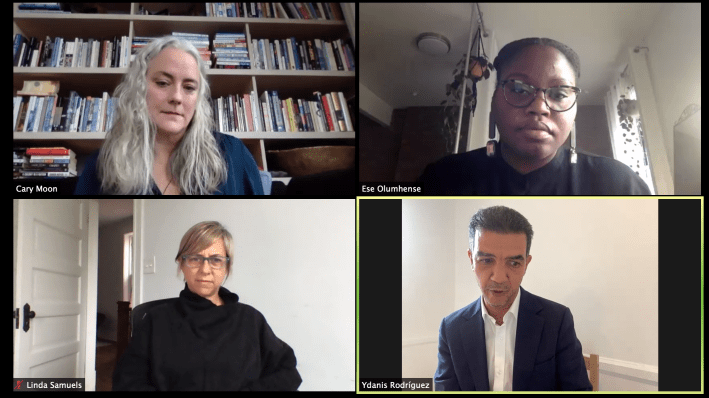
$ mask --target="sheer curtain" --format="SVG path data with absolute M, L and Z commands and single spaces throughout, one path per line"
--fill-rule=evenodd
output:
M 469 122 L 468 137 L 465 151 L 470 151 L 476 149 L 485 147 L 488 141 L 489 117 L 491 109 L 492 96 L 495 90 L 497 70 L 491 74 L 489 79 L 480 80 L 477 85 L 477 103 L 474 117 L 471 117 Z M 496 31 L 487 27 L 488 37 L 482 37 L 483 46 L 491 63 L 498 54 L 499 50 L 496 38 Z M 496 140 L 499 140 L 499 132 L 496 132 Z M 471 111 L 467 108 L 466 113 Z
M 637 97 L 632 77 L 627 66 L 625 72 L 617 78 L 606 95 L 605 104 L 612 146 L 615 159 L 627 165 L 643 179 L 650 189 L 652 194 L 656 194 L 649 164 L 648 152 L 643 134 L 642 121 L 637 111 L 638 107 L 634 105 Z M 620 116 L 618 106 L 621 99 L 630 100 L 625 112 L 630 118 Z

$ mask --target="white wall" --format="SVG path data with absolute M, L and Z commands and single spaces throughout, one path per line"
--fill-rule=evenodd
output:
M 647 61 L 653 85 L 659 118 L 663 133 L 667 155 L 672 172 L 674 173 L 674 125 L 686 107 L 693 103 L 701 106 L 701 3 L 679 4 L 666 3 L 661 5 L 661 10 L 657 15 L 657 19 L 647 37 L 646 42 L 638 45 L 649 47 L 647 54 Z M 671 64 L 681 65 L 681 73 L 677 73 Z M 672 58 L 670 63 L 665 61 Z
M 390 126 L 393 110 L 392 106 L 391 106 L 375 94 L 368 88 L 361 83 L 359 83 L 359 89 L 358 93 L 360 102 L 359 107 L 360 111 L 379 123 L 385 126 Z
M 156 257 L 156 273 L 142 275 L 142 302 L 177 296 L 184 287 L 182 276 L 178 277 L 175 258 L 181 238 L 190 227 L 201 221 L 216 220 L 223 224 L 232 234 L 235 244 L 235 257 L 231 274 L 224 284 L 227 289 L 239 295 L 240 301 L 256 308 L 264 315 L 275 334 L 293 348 L 298 362 L 298 370 L 303 380 L 299 390 L 353 390 L 355 371 L 355 303 L 354 200 L 136 200 L 136 237 L 143 249 L 143 264 Z
M 438 328 L 443 317 L 449 314 L 454 306 L 454 295 L 450 294 L 455 284 L 455 254 L 453 247 L 455 240 L 455 231 L 451 227 L 454 223 L 454 214 L 449 202 L 433 200 L 402 200 L 402 361 L 403 367 L 402 376 L 412 378 L 432 378 L 436 365 Z
M 470 218 L 478 209 L 496 205 L 505 205 L 518 211 L 530 221 L 535 233 L 530 252 L 533 258 L 521 285 L 529 292 L 567 306 L 573 314 L 577 336 L 582 344 L 584 354 L 599 354 L 601 363 L 600 390 L 657 390 L 658 319 L 657 200 L 651 199 L 496 199 L 402 200 L 402 224 L 412 223 L 412 217 L 428 221 L 427 230 L 402 232 L 403 243 L 402 266 L 403 287 L 427 283 L 429 273 L 436 272 L 447 275 L 454 272 L 452 280 L 446 278 L 423 294 L 429 301 L 427 306 L 408 298 L 412 296 L 404 290 L 402 308 L 404 313 L 416 306 L 421 321 L 418 328 L 404 321 L 402 334 L 403 352 L 409 354 L 403 368 L 403 377 L 433 377 L 437 362 L 438 327 L 443 316 L 467 305 L 479 297 L 480 292 L 466 253 L 468 246 L 468 225 Z M 453 237 L 438 240 L 436 245 L 424 245 L 437 230 L 442 234 L 453 232 Z M 407 374 L 426 368 L 427 373 Z M 423 257 L 425 262 L 417 263 L 412 259 Z M 406 267 L 407 262 L 417 264 L 417 268 Z

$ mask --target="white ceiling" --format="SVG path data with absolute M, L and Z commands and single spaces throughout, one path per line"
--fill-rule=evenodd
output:
M 469 39 L 471 12 L 475 3 L 443 4 L 439 3 L 388 4 L 384 3 L 368 4 L 359 4 L 359 81 L 395 109 L 413 106 L 437 106 L 445 98 L 445 85 L 451 82 L 455 65 L 466 52 Z M 480 3 L 484 26 L 488 32 L 494 30 L 499 48 L 512 41 L 528 37 L 544 37 L 554 39 L 568 45 L 578 53 L 581 61 L 581 77 L 577 85 L 586 92 L 579 99 L 579 105 L 602 105 L 604 96 L 614 77 L 622 71 L 622 61 L 629 47 L 643 46 L 645 37 L 652 28 L 662 4 L 549 4 L 527 3 L 518 4 Z M 451 52 L 442 56 L 434 56 L 422 53 L 416 47 L 415 38 L 423 32 L 433 32 L 446 36 L 451 43 Z M 492 63 L 495 55 L 485 46 L 486 53 Z M 474 15 L 477 30 L 477 10 Z M 495 79 L 495 71 L 490 78 Z

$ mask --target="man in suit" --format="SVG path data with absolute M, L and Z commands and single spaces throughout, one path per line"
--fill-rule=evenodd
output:
M 529 293 L 520 286 L 532 257 L 529 253 L 533 231 L 527 219 L 515 210 L 500 205 L 480 210 L 472 217 L 469 227 L 469 257 L 482 295 L 471 304 L 445 317 L 440 325 L 438 365 L 434 378 L 435 390 L 464 390 L 503 391 L 592 390 L 585 368 L 581 345 L 576 336 L 571 312 L 567 307 Z

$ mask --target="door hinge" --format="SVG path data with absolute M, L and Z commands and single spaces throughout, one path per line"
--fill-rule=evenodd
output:
M 19 329 L 19 319 L 20 317 L 19 312 L 20 312 L 19 308 L 17 308 L 14 310 L 13 317 L 16 322 L 16 329 Z

